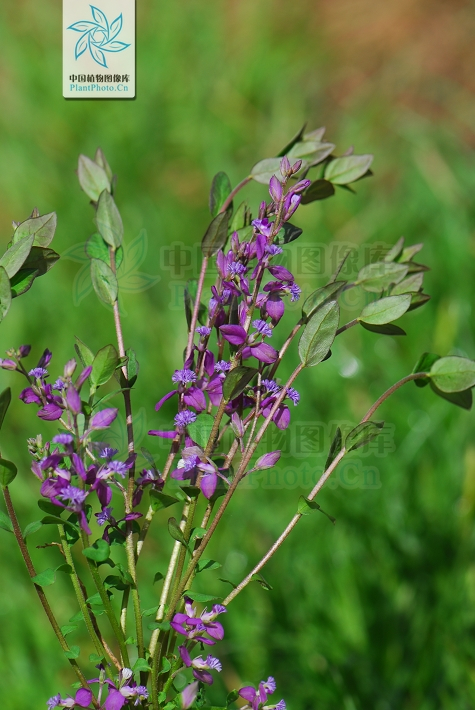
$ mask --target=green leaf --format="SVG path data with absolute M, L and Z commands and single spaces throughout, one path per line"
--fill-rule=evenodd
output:
M 11 297 L 14 298 L 19 296 L 28 291 L 31 287 L 36 277 L 39 276 L 39 269 L 25 269 L 21 268 L 10 281 L 11 293 Z
M 304 159 L 309 167 L 315 166 L 324 161 L 332 153 L 336 146 L 331 143 L 306 140 L 296 144 L 287 155 L 291 163 L 297 159 Z
M 342 446 L 342 438 L 341 431 L 340 427 L 337 427 L 335 435 L 332 441 L 327 459 L 325 465 L 325 472 L 333 462 L 341 450 Z
M 70 647 L 68 651 L 63 652 L 66 657 L 67 658 L 71 659 L 75 659 L 79 657 L 80 653 L 80 647 L 76 645 Z
M 158 610 L 159 606 L 158 605 L 153 607 L 142 611 L 142 616 L 145 617 L 151 616 L 155 616 Z
M 219 568 L 223 566 L 218 562 L 213 560 L 204 559 L 202 559 L 198 562 L 197 567 L 197 573 L 208 570 L 213 570 Z
M 365 291 L 378 293 L 401 281 L 406 275 L 408 271 L 408 266 L 403 264 L 393 263 L 377 262 L 364 267 L 360 270 L 356 284 L 362 286 Z
M 179 502 L 177 498 L 173 497 L 152 489 L 150 492 L 150 503 L 152 508 L 154 512 L 164 509 L 173 505 L 178 502 Z
M 222 597 L 219 597 L 198 592 L 189 590 L 183 591 L 183 596 L 189 598 L 194 601 L 202 603 L 207 603 L 217 601 L 221 601 Z
M 160 629 L 158 630 L 165 631 L 165 632 L 170 630 L 171 626 L 169 621 L 154 621 L 147 624 L 147 628 L 151 630 Z
M 431 388 L 435 394 L 448 401 L 454 404 L 467 410 L 471 409 L 473 402 L 472 389 L 468 389 L 463 391 L 457 392 L 444 392 L 435 386 L 434 382 L 430 382 Z M 419 379 L 414 382 L 419 382 Z
M 13 533 L 14 531 L 12 523 L 10 519 L 4 512 L 0 510 L 0 529 L 2 529 L 7 532 Z
M 246 224 L 248 212 L 248 207 L 245 201 L 240 204 L 238 208 L 235 212 L 232 218 L 231 222 L 229 226 L 229 230 L 231 234 L 234 232 L 244 228 Z
M 88 367 L 92 365 L 94 360 L 94 353 L 75 335 L 76 344 L 75 345 L 75 349 L 84 367 Z
M 229 212 L 219 213 L 211 222 L 202 240 L 201 246 L 202 252 L 205 257 L 213 257 L 219 250 L 223 248 L 227 240 L 228 232 Z
M 424 305 L 431 299 L 430 295 L 422 293 L 416 293 L 412 295 L 411 304 L 408 310 L 412 311 Z
M 103 168 L 107 175 L 108 179 L 112 181 L 113 175 L 112 171 L 104 154 L 101 148 L 97 148 L 94 158 L 94 162 Z
M 82 611 L 79 611 L 75 614 L 69 619 L 70 623 L 81 622 L 79 621 L 84 621 L 84 617 L 82 613 Z
M 187 321 L 188 329 L 191 327 L 192 316 L 197 293 L 197 285 L 198 283 L 196 279 L 190 279 L 186 284 L 184 292 L 184 296 L 185 312 Z M 198 309 L 198 321 L 203 325 L 206 312 L 206 308 L 201 302 Z
M 164 575 L 160 572 L 155 573 L 153 583 L 153 584 L 164 579 Z
M 110 254 L 108 245 L 100 234 L 95 233 L 87 241 L 85 249 L 86 253 L 89 258 L 95 258 L 105 262 L 106 264 L 110 266 Z
M 376 333 L 384 335 L 395 336 L 403 336 L 407 333 L 401 328 L 393 324 L 386 324 L 382 325 L 370 324 L 360 321 L 360 325 L 364 327 L 367 330 Z
M 78 627 L 78 626 L 74 624 L 68 624 L 70 625 L 65 625 L 61 627 L 61 631 L 64 637 L 65 636 L 75 631 Z
M 308 296 L 302 307 L 302 317 L 308 320 L 318 309 L 321 306 L 334 296 L 333 300 L 335 300 L 337 295 L 339 294 L 346 284 L 346 281 L 335 281 L 317 289 Z
M 14 463 L 4 459 L 0 458 L 0 485 L 5 487 L 11 484 L 15 478 L 17 474 L 17 468 Z
M 213 426 L 215 418 L 209 414 L 202 413 L 197 416 L 195 421 L 188 425 L 187 429 L 190 436 L 197 445 L 205 449 L 208 442 Z
M 0 266 L 4 268 L 9 278 L 11 278 L 18 272 L 25 262 L 32 248 L 34 238 L 34 234 L 23 238 L 11 246 L 0 259 Z
M 278 154 L 279 157 L 282 157 L 288 154 L 288 153 L 293 147 L 295 145 L 301 141 L 304 137 L 304 133 L 306 126 L 306 122 L 295 136 L 291 140 Z
M 281 158 L 269 158 L 258 162 L 251 170 L 251 178 L 264 185 L 268 185 L 272 177 L 276 175 L 281 181 L 283 177 L 280 171 Z
M 316 311 L 309 320 L 305 327 L 299 342 L 299 354 L 302 364 L 306 367 L 311 367 L 317 365 L 327 356 L 335 337 L 339 322 L 339 307 L 337 301 L 331 301 Z
M 145 672 L 151 670 L 151 668 L 149 664 L 145 658 L 138 658 L 132 667 L 132 669 L 134 673 L 141 672 Z
M 226 701 L 228 707 L 237 700 L 239 699 L 239 692 L 236 688 L 228 693 Z
M 111 191 L 111 184 L 107 174 L 103 167 L 99 165 L 86 156 L 80 154 L 78 164 L 78 178 L 81 187 L 91 200 L 97 202 L 101 194 L 104 190 Z
M 50 515 L 60 515 L 63 509 L 52 503 L 48 500 L 40 499 L 37 502 L 39 508 L 44 512 Z M 61 518 L 61 524 L 64 522 Z
M 405 239 L 404 237 L 401 237 L 396 243 L 388 252 L 384 257 L 384 262 L 391 262 L 395 260 L 401 253 L 404 245 Z
M 369 303 L 363 310 L 357 320 L 372 325 L 383 325 L 399 318 L 408 310 L 411 302 L 411 297 L 409 293 L 404 295 L 391 296 Z
M 373 155 L 351 155 L 334 159 L 326 166 L 324 177 L 331 182 L 338 185 L 346 185 L 355 182 L 366 174 L 370 167 L 373 161 Z
M 92 363 L 91 382 L 96 388 L 107 383 L 110 380 L 114 373 L 119 361 L 119 357 L 116 348 L 111 344 L 109 344 L 99 350 L 95 356 Z
M 129 347 L 125 352 L 128 359 L 126 364 L 127 372 L 127 380 L 129 387 L 133 387 L 137 379 L 140 367 L 136 354 L 134 350 Z
M 163 657 L 162 660 L 162 667 L 158 674 L 159 675 L 164 674 L 169 672 L 171 668 L 171 664 L 169 660 L 165 657 Z
M 432 353 L 424 352 L 417 362 L 412 372 L 415 373 L 425 372 L 429 373 L 433 364 L 440 359 L 440 356 Z M 427 386 L 430 382 L 430 376 L 414 380 L 415 385 L 420 388 Z
M 391 291 L 391 295 L 395 295 L 411 293 L 415 293 L 419 292 L 422 287 L 423 283 L 424 273 L 422 272 L 411 274 L 411 275 L 404 279 L 393 287 Z
M 190 537 L 190 543 L 196 540 L 197 539 L 202 539 L 205 535 L 207 531 L 206 528 L 198 527 L 197 527 L 192 530 Z
M 49 586 L 55 582 L 56 574 L 56 569 L 50 568 L 40 573 L 33 577 L 32 576 L 32 581 L 39 586 L 44 587 Z
M 106 243 L 116 250 L 122 243 L 124 231 L 122 220 L 114 199 L 108 190 L 104 189 L 99 198 L 97 208 L 95 221 L 100 234 Z
M 475 361 L 463 357 L 453 356 L 448 357 L 442 357 L 433 363 L 430 372 L 431 380 L 438 389 L 445 393 L 461 392 L 475 386 Z
M 171 537 L 175 540 L 181 543 L 184 547 L 188 548 L 188 544 L 179 525 L 174 517 L 170 517 L 168 521 L 168 531 Z
M 89 559 L 97 563 L 100 562 L 105 562 L 109 558 L 110 552 L 110 547 L 108 543 L 102 539 L 97 539 L 93 544 L 93 545 L 83 550 L 82 554 Z
M 419 243 L 414 245 L 409 246 L 404 249 L 398 259 L 399 262 L 404 263 L 409 261 L 424 247 L 423 243 Z
M 331 197 L 335 194 L 335 189 L 332 183 L 324 179 L 320 179 L 311 183 L 311 184 L 302 194 L 301 204 L 308 204 L 314 201 L 321 200 Z
M 11 389 L 8 387 L 2 391 L 0 395 L 0 429 L 2 428 L 3 422 L 11 401 Z
M 383 422 L 378 422 L 368 421 L 360 424 L 351 431 L 350 431 L 345 440 L 345 448 L 348 452 L 362 447 L 378 436 L 385 423 Z
M 33 244 L 40 247 L 48 247 L 53 238 L 56 230 L 57 222 L 57 214 L 53 212 L 45 215 L 30 218 L 19 224 L 13 235 L 12 241 L 15 243 L 26 237 L 33 235 L 34 239 Z
M 336 519 L 332 516 L 323 511 L 319 504 L 304 497 L 305 496 L 300 496 L 298 506 L 298 513 L 301 515 L 308 515 L 318 510 L 322 513 L 334 524 L 336 523 Z
M 265 579 L 260 573 L 257 573 L 252 576 L 251 580 L 257 582 L 261 587 L 267 591 L 269 591 L 273 590 L 273 588 Z
M 231 585 L 233 589 L 236 589 L 238 585 L 235 584 L 231 581 L 227 579 L 222 578 L 218 578 L 220 579 L 218 580 Z
M 118 284 L 117 279 L 112 270 L 107 264 L 100 260 L 96 259 L 91 259 L 91 275 L 93 286 L 99 298 L 104 302 L 112 306 L 117 301 L 118 293 Z
M 274 244 L 278 245 L 287 244 L 292 242 L 299 238 L 304 231 L 300 228 L 295 226 L 288 222 L 286 222 L 275 237 L 274 240 Z
M 50 270 L 59 259 L 61 257 L 53 250 L 48 248 L 44 248 L 33 246 L 23 265 L 23 269 L 36 270 L 38 271 L 38 276 L 42 276 Z
M 216 218 L 227 198 L 230 194 L 232 190 L 231 184 L 229 178 L 225 172 L 218 172 L 214 177 L 212 182 L 209 199 L 209 204 L 211 215 Z M 232 205 L 230 205 L 231 209 Z
M 47 515 L 41 519 L 41 523 L 44 525 L 54 524 L 52 525 L 63 525 L 70 528 L 76 532 L 77 532 L 77 525 L 75 525 L 71 522 L 62 518 L 57 515 Z M 58 505 L 53 507 L 58 511 Z
M 10 280 L 4 267 L 0 267 L 0 322 L 4 319 L 10 308 L 12 299 L 12 293 L 11 289 Z
M 33 521 L 26 526 L 22 534 L 23 540 L 24 538 L 25 541 L 28 536 L 33 534 L 39 530 L 43 525 L 41 521 Z
M 232 400 L 242 393 L 251 381 L 258 373 L 258 369 L 243 366 L 239 366 L 229 372 L 226 377 L 223 384 L 223 396 L 226 401 Z

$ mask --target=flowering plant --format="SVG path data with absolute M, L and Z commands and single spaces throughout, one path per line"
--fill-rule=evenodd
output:
M 80 155 L 78 170 L 79 183 L 94 205 L 97 231 L 86 244 L 96 296 L 112 308 L 117 340 L 95 352 L 76 338 L 76 357 L 66 363 L 57 377 L 51 376 L 52 353 L 47 348 L 35 366 L 24 366 L 31 346 L 10 349 L 0 365 L 27 380 L 18 397 L 55 428 L 47 442 L 39 435 L 28 440 L 32 471 L 38 482 L 43 518 L 21 530 L 9 490 L 18 472 L 14 463 L 0 458 L 0 480 L 9 517 L 2 514 L 2 527 L 14 534 L 41 604 L 77 679 L 75 693 L 53 695 L 47 702 L 48 710 L 58 707 L 115 710 L 131 707 L 161 709 L 211 708 L 206 692 L 223 666 L 214 654 L 225 634 L 223 623 L 230 603 L 253 579 L 270 589 L 260 572 L 302 517 L 320 508 L 315 498 L 343 457 L 377 437 L 385 424 L 373 418 L 378 409 L 401 386 L 411 381 L 466 409 L 471 407 L 475 362 L 467 358 L 424 353 L 411 373 L 388 388 L 344 439 L 337 428 L 322 475 L 312 490 L 297 502 L 295 515 L 262 559 L 224 599 L 201 593 L 193 585 L 197 574 L 221 566 L 203 556 L 229 505 L 251 473 L 276 467 L 281 451 L 257 451 L 269 426 L 285 430 L 301 397 L 294 385 L 303 369 L 325 364 L 344 332 L 359 325 L 376 333 L 397 336 L 405 332 L 392 322 L 429 301 L 422 284 L 426 267 L 413 260 L 423 245 L 405 246 L 403 238 L 380 260 L 362 267 L 354 281 L 341 278 L 344 259 L 330 280 L 304 299 L 299 320 L 279 348 L 273 332 L 279 327 L 288 302 L 298 302 L 302 293 L 291 271 L 278 262 L 280 254 L 303 232 L 290 221 L 300 206 L 327 197 L 370 174 L 371 155 L 332 155 L 336 146 L 323 140 L 323 128 L 306 134 L 303 129 L 277 157 L 261 160 L 234 190 L 224 172 L 214 177 L 210 197 L 211 222 L 202 240 L 203 261 L 198 279 L 188 282 L 184 295 L 188 334 L 183 360 L 171 375 L 171 389 L 157 401 L 157 412 L 169 399 L 176 403 L 176 414 L 165 429 L 150 430 L 148 435 L 169 440 L 169 454 L 159 462 L 145 449 L 136 451 L 131 393 L 140 371 L 135 352 L 124 346 L 116 272 L 123 256 L 123 223 L 114 198 L 116 180 L 100 149 L 92 160 Z M 2 318 L 7 313 L 12 297 L 23 293 L 59 256 L 47 248 L 54 235 L 56 216 L 34 214 L 16 227 L 11 244 L 0 262 L 0 301 Z M 154 577 L 162 586 L 155 608 L 142 609 L 140 557 L 156 514 L 172 506 L 182 506 L 180 518 L 170 517 L 160 530 L 174 540 L 167 572 Z M 258 684 L 232 689 L 217 710 L 225 710 L 235 705 L 254 710 L 286 710 L 272 675 Z M 56 618 L 45 591 L 60 571 L 69 576 L 79 611 L 66 625 Z M 26 540 L 45 525 L 55 531 L 54 548 L 61 554 L 61 565 L 36 573 Z M 110 445 L 110 429 L 120 409 L 105 404 L 114 396 L 122 396 L 127 425 L 128 451 L 125 457 Z M 354 287 L 363 289 L 371 299 L 355 319 L 340 325 L 340 297 Z M 261 203 L 254 219 L 246 202 L 235 208 L 235 196 L 252 180 L 268 186 L 270 199 Z M 81 649 L 65 640 L 83 622 L 90 638 L 89 662 L 82 657 Z M 288 379 L 280 379 L 280 364 L 291 355 L 297 335 L 299 362 Z M 8 387 L 0 396 L 0 426 L 4 419 L 12 395 Z M 216 267 L 211 293 L 205 297 L 205 277 L 214 260 Z M 115 377 L 120 388 L 104 396 L 100 389 Z M 85 559 L 91 579 L 86 583 L 78 561 Z M 222 452 L 225 433 L 231 436 L 231 444 Z M 129 631 L 131 613 L 135 631 Z

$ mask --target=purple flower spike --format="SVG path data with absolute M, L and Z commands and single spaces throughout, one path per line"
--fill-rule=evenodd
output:
M 118 413 L 118 408 L 107 408 L 95 414 L 92 418 L 90 422 L 90 429 L 96 430 L 101 429 L 105 429 L 109 427 L 116 418 Z
M 188 710 L 194 702 L 197 696 L 198 692 L 198 681 L 195 682 L 187 686 L 182 692 L 180 696 L 182 706 L 182 710 Z
M 225 339 L 229 342 L 234 345 L 240 345 L 244 343 L 247 337 L 247 333 L 243 327 L 238 325 L 224 325 L 220 327 L 220 331 Z
M 277 463 L 281 456 L 281 451 L 270 452 L 265 454 L 258 459 L 255 464 L 254 469 L 257 470 L 262 470 L 266 469 L 271 468 Z

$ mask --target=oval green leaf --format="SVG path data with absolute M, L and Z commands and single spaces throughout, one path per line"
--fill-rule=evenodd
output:
M 411 294 L 404 294 L 406 295 L 391 296 L 369 303 L 363 310 L 357 320 L 372 325 L 383 325 L 399 318 L 409 309 L 411 302 Z
M 91 259 L 91 276 L 93 285 L 97 295 L 104 302 L 112 306 L 116 302 L 118 294 L 118 286 L 117 279 L 110 267 L 102 261 L 94 258 L 95 259 Z
M 106 243 L 115 249 L 121 245 L 124 231 L 123 224 L 120 214 L 113 197 L 106 188 L 100 195 L 97 208 L 95 221 L 100 234 Z
M 348 452 L 359 448 L 365 445 L 378 436 L 385 423 L 383 422 L 378 422 L 368 421 L 360 424 L 351 431 L 350 431 L 345 440 L 345 448 Z
M 229 213 L 227 212 L 217 214 L 210 224 L 202 240 L 201 248 L 202 252 L 205 257 L 213 257 L 222 248 L 223 248 L 227 240 L 228 232 Z
M 258 369 L 243 366 L 239 366 L 228 373 L 223 385 L 223 396 L 226 401 L 232 400 L 241 394 L 254 377 L 258 373 Z
M 355 155 L 337 158 L 331 161 L 326 168 L 324 178 L 337 185 L 345 185 L 354 182 L 364 176 L 369 169 L 373 161 L 373 155 Z
M 434 362 L 430 371 L 430 376 L 436 387 L 443 392 L 460 392 L 469 389 L 475 385 L 475 361 L 463 357 L 455 356 L 451 356 L 441 358 Z
M 408 266 L 403 264 L 394 263 L 377 262 L 364 267 L 360 270 L 356 284 L 362 286 L 365 291 L 378 293 L 392 285 L 400 282 L 406 275 L 408 271 Z
M 10 485 L 17 476 L 17 467 L 13 462 L 0 458 L 0 484 L 4 487 Z
M 80 154 L 78 164 L 78 178 L 81 187 L 91 200 L 97 202 L 102 192 L 105 190 L 111 191 L 111 186 L 110 181 L 104 168 L 99 165 L 86 156 Z
M 337 301 L 332 301 L 315 312 L 306 325 L 299 342 L 299 353 L 302 364 L 307 367 L 315 366 L 321 362 L 329 352 L 337 331 L 339 322 L 339 307 Z

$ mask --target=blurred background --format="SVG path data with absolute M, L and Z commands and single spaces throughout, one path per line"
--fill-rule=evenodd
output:
M 170 386 L 170 375 L 179 364 L 187 330 L 181 304 L 183 287 L 197 265 L 199 243 L 209 220 L 208 191 L 214 173 L 224 169 L 236 185 L 259 159 L 274 156 L 307 120 L 309 129 L 326 125 L 326 136 L 341 153 L 353 144 L 357 153 L 374 153 L 374 177 L 356 184 L 357 195 L 339 189 L 332 199 L 302 207 L 294 220 L 305 232 L 286 257 L 305 292 L 325 284 L 342 249 L 350 245 L 360 262 L 350 261 L 348 276 L 404 234 L 408 243 L 426 243 L 417 260 L 430 265 L 425 288 L 433 300 L 400 321 L 408 337 L 395 339 L 354 328 L 339 338 L 332 360 L 303 374 L 298 386 L 303 398 L 281 443 L 284 451 L 275 479 L 263 477 L 237 495 L 210 553 L 224 568 L 200 575 L 196 588 L 224 597 L 231 588 L 220 577 L 238 582 L 275 540 L 322 469 L 336 423 L 353 427 L 376 398 L 397 379 L 411 371 L 422 351 L 475 356 L 473 302 L 475 270 L 475 82 L 474 5 L 470 1 L 350 0 L 224 0 L 140 1 L 138 8 L 138 93 L 135 101 L 64 100 L 61 95 L 61 16 L 58 2 L 25 0 L 0 4 L 1 71 L 0 76 L 0 229 L 3 250 L 11 236 L 11 220 L 23 221 L 34 207 L 59 214 L 54 247 L 64 258 L 13 306 L 1 330 L 1 350 L 32 342 L 31 367 L 46 346 L 55 353 L 50 370 L 56 376 L 73 353 L 74 334 L 95 350 L 115 340 L 111 314 L 93 295 L 82 246 L 93 231 L 93 212 L 74 175 L 79 152 L 92 156 L 100 144 L 119 179 L 116 198 L 124 220 L 128 248 L 120 277 L 126 344 L 135 348 L 142 369 L 133 395 L 139 443 L 148 447 L 162 464 L 166 450 L 145 434 L 149 428 L 167 428 L 174 414 L 172 405 L 155 414 L 154 404 Z M 475 701 L 475 416 L 409 384 L 379 410 L 388 427 L 381 443 L 355 453 L 318 498 L 323 509 L 337 519 L 334 527 L 322 514 L 307 517 L 263 572 L 274 591 L 252 584 L 233 603 L 225 620 L 226 637 L 219 650 L 224 669 L 210 696 L 219 705 L 224 691 L 274 675 L 290 710 L 424 710 L 473 708 Z M 0 530 L 2 581 L 0 588 L 0 659 L 3 709 L 43 708 L 47 698 L 60 690 L 64 696 L 74 678 L 42 613 L 11 535 Z M 25 441 L 30 435 L 55 433 L 16 398 L 23 383 L 11 373 L 1 371 L 0 387 L 11 385 L 15 396 L 0 443 L 3 455 L 18 462 L 21 472 L 11 490 L 24 526 L 41 516 Z M 172 541 L 164 531 L 168 511 L 157 514 L 155 531 L 140 567 L 146 583 L 164 566 Z M 62 625 L 76 612 L 64 576 L 47 590 Z M 57 549 L 35 549 L 49 540 L 41 531 L 28 540 L 38 570 L 60 564 Z M 255 205 L 267 194 L 264 186 L 251 185 L 245 194 Z M 89 646 L 80 629 L 68 638 L 80 646 L 87 666 Z M 150 586 L 143 598 L 145 608 L 156 605 L 159 588 Z M 346 316 L 353 319 L 362 303 L 348 300 Z M 280 338 L 299 314 L 289 308 Z M 124 449 L 123 419 L 116 429 L 116 442 Z

